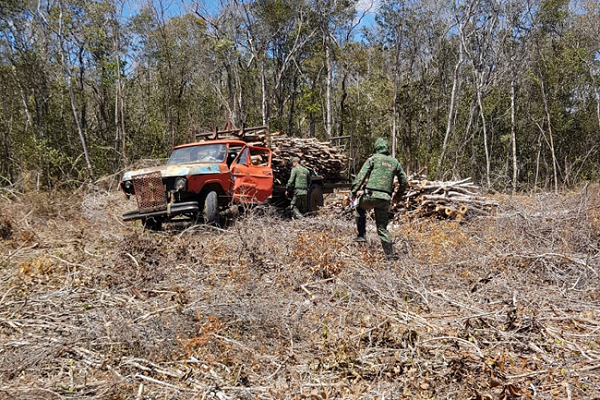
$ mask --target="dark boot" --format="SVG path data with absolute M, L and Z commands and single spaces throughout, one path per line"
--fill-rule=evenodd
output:
M 386 260 L 392 261 L 397 259 L 395 253 L 394 255 L 393 244 L 390 242 L 380 242 L 382 243 L 383 251 L 384 251 Z
M 358 233 L 356 238 L 353 240 L 356 242 L 366 242 L 366 217 L 359 217 L 357 218 L 356 219 L 357 229 Z
M 302 213 L 301 213 L 297 207 L 293 207 L 292 212 L 292 217 L 295 219 L 302 219 L 303 217 Z

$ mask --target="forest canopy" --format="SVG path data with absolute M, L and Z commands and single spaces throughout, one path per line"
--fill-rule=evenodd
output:
M 498 190 L 559 189 L 586 180 L 597 179 L 600 160 L 600 3 L 596 0 L 422 0 L 268 0 L 194 1 L 188 0 L 135 2 L 127 0 L 2 0 L 0 8 L 0 182 L 49 189 L 66 182 L 80 182 L 121 171 L 137 159 L 168 157 L 171 147 L 194 139 L 194 133 L 223 125 L 229 117 L 238 126 L 266 125 L 289 135 L 325 139 L 351 135 L 354 168 L 372 151 L 373 137 L 387 137 L 395 154 L 409 172 L 428 167 L 428 174 L 441 178 L 471 176 L 485 186 Z

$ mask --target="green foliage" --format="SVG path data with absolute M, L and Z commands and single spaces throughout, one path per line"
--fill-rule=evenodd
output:
M 65 184 L 61 180 L 65 178 L 77 180 L 81 182 L 87 178 L 87 173 L 85 169 L 85 165 L 81 157 L 75 157 L 68 154 L 55 147 L 46 139 L 32 139 L 34 140 L 24 142 L 18 154 L 18 159 L 22 161 L 20 168 L 23 172 L 30 171 L 35 171 L 39 176 L 43 188 L 51 189 L 58 184 Z
M 466 2 L 444 3 L 436 7 L 417 1 L 382 1 L 374 23 L 355 28 L 358 1 L 260 0 L 226 2 L 212 15 L 202 12 L 177 15 L 163 2 L 151 2 L 130 16 L 118 0 L 48 2 L 6 0 L 0 3 L 0 134 L 1 174 L 17 180 L 26 171 L 40 171 L 44 187 L 52 187 L 58 180 L 81 180 L 87 178 L 80 128 L 91 158 L 92 172 L 97 175 L 114 173 L 136 159 L 167 156 L 172 145 L 194 140 L 193 133 L 223 125 L 227 118 L 249 125 L 261 124 L 264 106 L 271 128 L 291 135 L 324 137 L 330 96 L 334 135 L 352 135 L 354 164 L 358 164 L 372 153 L 373 137 L 387 137 L 391 144 L 394 126 L 398 157 L 410 172 L 428 166 L 428 173 L 444 177 L 471 176 L 485 183 L 487 177 L 483 125 L 485 119 L 493 185 L 503 190 L 512 180 L 512 129 L 516 132 L 518 178 L 521 187 L 550 183 L 555 168 L 562 185 L 596 177 L 600 161 L 598 98 L 600 67 L 597 28 L 600 24 L 600 13 L 594 2 L 582 2 L 576 10 L 570 0 L 543 0 L 537 9 L 527 10 L 514 1 L 497 6 L 485 0 L 469 13 Z M 328 95 L 326 49 L 330 49 L 331 90 Z M 511 119 L 511 84 L 515 85 L 515 124 Z M 482 111 L 477 101 L 477 88 L 482 92 Z M 267 102 L 263 105 L 262 74 Z M 438 159 L 444 150 L 444 159 L 437 171 Z M 558 165 L 553 165 L 551 150 L 555 153 Z M 445 144 L 447 125 L 451 128 Z

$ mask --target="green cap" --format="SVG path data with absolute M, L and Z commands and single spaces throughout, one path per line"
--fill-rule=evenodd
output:
M 298 157 L 294 157 L 291 159 L 291 163 L 297 162 L 300 163 L 300 158 Z

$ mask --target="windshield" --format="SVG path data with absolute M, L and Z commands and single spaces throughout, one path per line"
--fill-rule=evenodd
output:
M 166 165 L 175 165 L 193 163 L 219 163 L 225 161 L 226 151 L 226 144 L 210 144 L 208 145 L 200 145 L 175 149 L 168 161 Z

